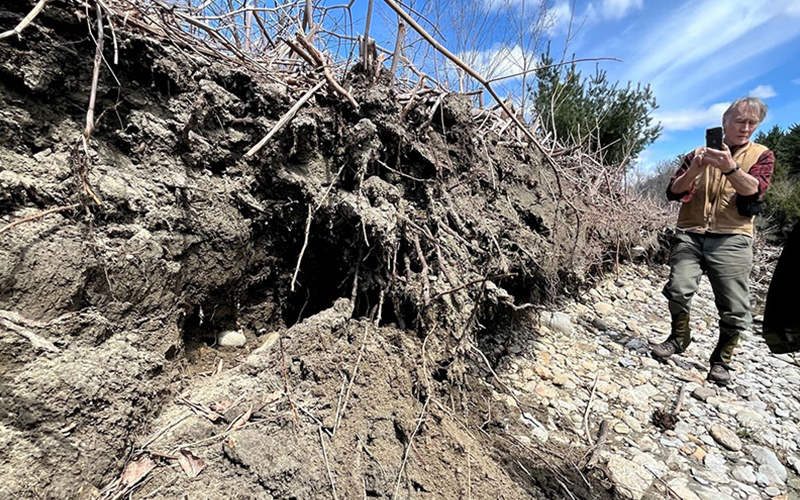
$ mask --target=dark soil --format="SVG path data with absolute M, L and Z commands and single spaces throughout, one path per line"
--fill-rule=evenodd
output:
M 53 1 L 20 38 L 0 41 L 0 218 L 4 223 L 75 202 L 82 206 L 22 224 L 0 236 L 0 488 L 4 498 L 93 499 L 129 465 L 145 457 L 159 464 L 133 493 L 133 498 L 332 498 L 332 481 L 339 498 L 572 498 L 608 498 L 602 483 L 576 475 L 580 451 L 546 450 L 531 444 L 517 405 L 493 381 L 475 344 L 496 363 L 511 336 L 525 332 L 533 313 L 512 306 L 540 303 L 579 286 L 588 265 L 582 254 L 586 227 L 577 232 L 574 212 L 553 195 L 551 173 L 529 149 L 505 149 L 494 136 L 478 134 L 467 99 L 452 94 L 429 124 L 424 105 L 402 120 L 391 86 L 355 74 L 348 83 L 361 107 L 359 115 L 336 95 L 323 91 L 253 159 L 242 156 L 304 92 L 259 79 L 245 70 L 201 59 L 191 51 L 119 29 L 119 64 L 113 68 L 120 87 L 104 68 L 98 92 L 98 126 L 90 143 L 88 181 L 103 205 L 87 201 L 77 172 L 95 49 L 81 8 Z M 13 27 L 31 8 L 27 1 L 11 0 L 0 6 L 0 31 Z M 206 465 L 191 481 L 176 464 L 180 449 L 188 449 Z M 240 330 L 248 340 L 244 348 L 218 346 L 221 332 Z M 314 212 L 294 292 L 290 287 L 304 240 L 309 209 Z M 215 422 L 190 411 L 187 400 L 224 414 Z M 244 413 L 246 424 L 226 431 Z

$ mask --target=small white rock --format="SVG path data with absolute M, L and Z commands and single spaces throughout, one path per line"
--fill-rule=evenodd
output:
M 240 331 L 236 330 L 230 330 L 228 331 L 224 331 L 218 334 L 217 338 L 217 342 L 219 346 L 228 347 L 243 347 L 246 343 L 246 338 L 244 334 Z

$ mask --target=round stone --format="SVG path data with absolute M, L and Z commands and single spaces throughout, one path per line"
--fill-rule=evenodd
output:
M 592 324 L 592 325 L 600 331 L 603 332 L 610 330 L 611 328 L 609 324 L 601 318 L 598 317 L 593 319 Z
M 751 455 L 760 465 L 767 465 L 774 471 L 781 482 L 786 482 L 788 475 L 785 467 L 781 462 L 773 451 L 759 446 L 753 448 Z
M 609 477 L 614 484 L 617 492 L 624 498 L 635 500 L 640 500 L 651 485 L 654 479 L 653 475 L 646 470 L 641 465 L 626 459 L 616 456 L 612 456 L 607 463 L 607 469 L 609 473 Z
M 246 343 L 246 337 L 241 331 L 235 330 L 220 332 L 217 337 L 217 341 L 219 346 L 228 347 L 243 347 Z
M 610 304 L 605 302 L 598 302 L 594 304 L 594 308 L 597 314 L 603 317 L 611 315 L 614 311 L 614 307 Z
M 713 424 L 709 430 L 711 435 L 717 443 L 731 451 L 740 451 L 742 448 L 742 443 L 738 436 L 732 431 L 726 427 L 720 424 Z
M 754 469 L 751 466 L 748 465 L 744 466 L 737 466 L 733 469 L 731 473 L 734 478 L 738 481 L 748 484 L 755 484 L 756 480 L 756 477 Z

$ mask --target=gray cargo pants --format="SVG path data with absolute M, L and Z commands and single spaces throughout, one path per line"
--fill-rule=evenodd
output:
M 728 235 L 688 233 L 679 231 L 674 237 L 670 257 L 670 276 L 663 293 L 669 301 L 669 307 L 672 318 L 672 329 L 670 338 L 677 341 L 681 352 L 686 349 L 692 340 L 689 319 L 691 300 L 698 287 L 703 273 L 707 274 L 714 293 L 716 306 L 719 313 L 719 340 L 710 360 L 711 364 L 721 363 L 728 368 L 735 348 L 742 332 L 750 328 L 751 318 L 749 298 L 749 276 L 752 265 L 752 237 L 745 235 Z

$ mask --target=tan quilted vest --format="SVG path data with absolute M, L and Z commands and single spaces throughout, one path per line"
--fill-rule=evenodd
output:
M 701 233 L 710 232 L 720 234 L 740 234 L 753 235 L 753 216 L 747 217 L 739 215 L 735 201 L 736 191 L 727 178 L 718 170 L 707 164 L 704 172 L 697 179 L 693 196 L 688 202 L 682 204 L 678 217 L 677 228 L 688 232 Z M 749 172 L 752 165 L 756 163 L 761 154 L 768 149 L 762 145 L 750 142 L 734 153 L 733 158 L 743 172 Z M 694 151 L 698 154 L 700 147 Z

